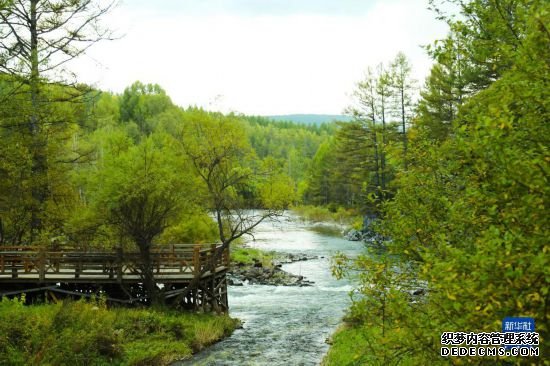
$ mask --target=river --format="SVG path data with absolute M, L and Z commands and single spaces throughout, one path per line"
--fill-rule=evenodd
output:
M 282 265 L 285 271 L 304 276 L 307 280 L 316 282 L 310 287 L 299 287 L 252 285 L 229 286 L 229 297 L 230 315 L 244 321 L 243 328 L 235 331 L 233 335 L 196 355 L 190 360 L 176 365 L 318 365 L 329 348 L 325 341 L 337 327 L 349 303 L 348 293 L 352 288 L 349 282 L 336 280 L 332 277 L 330 269 L 330 258 L 335 252 L 340 251 L 352 256 L 358 254 L 362 247 L 361 243 L 347 241 L 343 239 L 320 234 L 310 229 L 291 214 L 276 222 L 270 221 L 262 223 L 254 233 L 255 240 L 249 239 L 248 246 L 262 249 L 290 253 L 302 253 L 320 257 L 315 259 Z

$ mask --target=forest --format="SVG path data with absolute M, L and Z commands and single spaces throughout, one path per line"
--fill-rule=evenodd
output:
M 427 80 L 414 80 L 409 58 L 402 52 L 385 63 L 370 66 L 363 80 L 357 80 L 345 121 L 317 124 L 273 120 L 268 117 L 210 111 L 198 106 L 177 106 L 161 85 L 136 81 L 120 93 L 105 91 L 81 82 L 64 67 L 92 45 L 115 37 L 98 23 L 112 5 L 98 6 L 94 0 L 27 1 L 0 1 L 0 247 L 84 246 L 103 249 L 132 248 L 141 253 L 144 288 L 156 308 L 148 310 L 99 309 L 106 324 L 99 324 L 87 340 L 98 347 L 57 348 L 61 353 L 90 355 L 84 359 L 60 359 L 44 352 L 48 345 L 30 335 L 34 325 L 25 324 L 21 300 L 1 300 L 0 328 L 6 336 L 0 339 L 0 364 L 106 364 L 166 364 L 178 358 L 161 352 L 163 337 L 170 333 L 170 342 L 188 341 L 191 346 L 173 346 L 178 356 L 188 355 L 230 334 L 236 325 L 228 316 L 215 321 L 205 315 L 180 319 L 173 309 L 163 309 L 163 292 L 156 286 L 150 256 L 153 247 L 176 243 L 221 243 L 225 249 L 239 242 L 266 218 L 279 216 L 286 210 L 319 208 L 329 213 L 343 212 L 355 218 L 365 241 L 363 253 L 356 258 L 337 253 L 332 260 L 332 275 L 355 282 L 350 306 L 323 362 L 327 365 L 549 364 L 550 238 L 548 213 L 550 145 L 550 7 L 547 1 L 452 1 L 460 16 L 450 14 L 436 1 L 429 1 L 435 16 L 449 26 L 449 34 L 425 47 L 433 62 Z M 506 316 L 532 317 L 540 338 L 540 358 L 497 357 L 442 358 L 440 336 L 443 331 L 497 332 Z M 32 316 L 51 329 L 62 326 L 48 319 L 74 323 L 73 330 L 62 334 L 67 343 L 93 313 L 92 305 L 80 302 L 69 305 L 37 305 Z M 148 333 L 148 327 L 131 323 L 138 318 L 160 323 L 151 356 L 137 333 Z M 214 336 L 209 337 L 197 330 L 205 324 Z M 116 329 L 130 329 L 125 341 Z M 195 329 L 180 336 L 173 329 Z M 21 356 L 24 349 L 35 355 L 29 359 Z M 411 301 L 411 290 L 422 295 Z M 254 208 L 260 216 L 245 214 Z M 105 328 L 111 339 L 101 338 Z

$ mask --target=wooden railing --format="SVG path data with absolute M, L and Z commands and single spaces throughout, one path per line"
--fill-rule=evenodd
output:
M 28 280 L 38 280 L 39 282 L 86 279 L 96 279 L 100 281 L 116 281 L 135 280 L 139 278 L 143 262 L 138 251 L 125 251 L 120 248 L 109 251 L 93 249 L 71 248 L 44 248 L 24 246 L 11 247 L 1 246 L 0 251 L 0 282 L 4 282 Z M 151 251 L 151 261 L 154 275 L 159 278 L 174 279 L 185 277 L 192 277 L 206 270 L 211 272 L 229 266 L 229 251 L 225 250 L 222 256 L 215 258 L 214 253 L 220 248 L 220 244 L 175 244 L 154 247 Z

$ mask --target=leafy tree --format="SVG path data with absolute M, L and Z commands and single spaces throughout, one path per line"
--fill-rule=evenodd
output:
M 415 92 L 415 81 L 412 79 L 411 74 L 412 68 L 406 56 L 402 52 L 399 52 L 390 66 L 390 71 L 392 78 L 391 83 L 394 90 L 393 93 L 394 98 L 393 105 L 393 113 L 401 123 L 401 130 L 403 141 L 403 153 L 404 167 L 407 168 L 407 161 L 406 157 L 407 151 L 407 136 L 406 134 L 407 128 L 413 113 L 413 96 Z
M 319 205 L 327 205 L 333 201 L 333 187 L 330 180 L 332 176 L 331 172 L 334 166 L 334 156 L 332 153 L 334 141 L 328 140 L 321 144 L 314 157 L 311 165 L 310 174 L 307 185 L 307 190 L 305 194 L 307 201 Z
M 381 147 L 378 142 L 379 137 L 378 136 L 374 129 L 378 121 L 378 107 L 376 89 L 377 89 L 376 84 L 377 84 L 376 77 L 371 69 L 369 68 L 364 80 L 358 83 L 354 95 L 357 104 L 348 108 L 348 112 L 364 127 L 367 127 L 371 134 L 374 160 L 374 168 L 376 179 L 376 184 L 377 190 L 382 187 L 381 166 L 380 158 L 381 156 Z
M 386 160 L 386 151 L 387 137 L 386 132 L 389 114 L 390 105 L 390 101 L 393 96 L 393 91 L 391 87 L 391 73 L 385 68 L 383 64 L 379 64 L 377 68 L 378 78 L 375 85 L 376 96 L 378 103 L 378 111 L 380 120 L 382 124 L 382 139 L 380 153 L 381 187 L 382 191 L 386 190 L 387 181 Z
M 460 107 L 469 94 L 466 80 L 464 76 L 465 72 L 464 50 L 459 40 L 452 36 L 443 42 L 432 54 L 439 61 L 432 68 L 421 95 L 416 123 L 417 130 L 428 138 L 436 142 L 442 141 L 449 137 L 452 130 L 452 125 L 456 118 Z
M 296 199 L 295 185 L 293 181 L 288 175 L 280 173 L 276 174 L 269 173 L 265 180 L 259 184 L 259 191 L 258 195 L 263 207 L 274 210 L 288 209 L 289 205 L 295 201 Z
M 165 91 L 157 84 L 145 84 L 137 81 L 129 87 L 125 89 L 120 101 L 120 117 L 122 122 L 127 122 L 131 121 L 137 124 L 140 132 L 147 135 L 154 130 L 155 117 L 173 106 L 171 99 L 167 96 Z
M 28 208 L 31 216 L 30 242 L 36 240 L 44 225 L 43 220 L 51 187 L 48 183 L 48 172 L 51 159 L 48 155 L 50 146 L 48 141 L 52 125 L 60 123 L 60 115 L 52 116 L 50 105 L 53 96 L 48 93 L 47 81 L 66 82 L 67 71 L 63 66 L 69 61 L 80 55 L 90 46 L 101 39 L 110 38 L 110 32 L 101 28 L 99 24 L 100 18 L 111 9 L 112 4 L 105 7 L 98 6 L 94 0 L 61 0 L 57 1 L 30 0 L 6 2 L 0 9 L 0 19 L 2 23 L 0 30 L 0 71 L 13 77 L 8 80 L 11 85 L 8 96 L 20 93 L 28 98 L 25 109 L 20 109 L 16 119 L 26 122 L 17 123 L 17 127 L 25 127 L 29 136 L 25 139 L 32 157 L 31 172 L 31 184 L 28 188 L 33 195 Z M 61 94 L 57 94 L 54 101 L 71 100 L 82 95 L 80 88 L 67 89 Z
M 13 244 L 22 244 L 32 242 L 43 242 L 61 234 L 63 220 L 67 217 L 76 194 L 69 183 L 68 174 L 71 169 L 88 158 L 91 152 L 78 142 L 78 121 L 85 117 L 84 103 L 67 103 L 60 101 L 66 94 L 65 88 L 53 84 L 42 89 L 47 105 L 40 110 L 39 116 L 44 123 L 41 128 L 41 150 L 47 158 L 48 173 L 37 175 L 33 169 L 36 140 L 30 135 L 25 120 L 32 105 L 24 93 L 30 89 L 26 86 L 22 86 L 17 93 L 10 93 L 14 78 L 5 76 L 6 83 L 0 83 L 0 95 L 4 96 L 11 95 L 8 102 L 2 103 L 0 110 L 0 136 L 3 140 L 2 157 L 5 161 L 3 185 L 7 188 L 0 190 L 0 201 L 4 202 L 4 209 L 0 208 L 0 216 L 4 222 L 4 241 Z M 36 201 L 37 188 L 44 197 L 42 204 Z M 32 227 L 40 222 L 40 232 Z
M 274 121 L 261 117 L 255 117 L 241 116 L 245 123 L 248 138 L 251 145 L 259 158 L 263 159 L 269 156 L 277 159 L 287 175 L 291 177 L 298 184 L 304 183 L 311 165 L 311 161 L 321 143 L 334 133 L 335 124 L 317 126 L 297 124 L 292 122 Z
M 437 58 L 440 53 L 444 54 L 448 52 L 449 41 L 451 41 L 455 49 L 462 57 L 460 58 L 462 74 L 468 93 L 474 93 L 484 89 L 504 74 L 513 64 L 512 60 L 522 45 L 527 28 L 529 16 L 534 5 L 533 1 L 500 0 L 496 1 L 469 1 L 453 0 L 449 1 L 460 13 L 460 20 L 444 11 L 450 7 L 442 6 L 445 1 L 439 0 L 430 0 L 430 6 L 436 12 L 437 16 L 448 24 L 451 30 L 451 35 L 447 39 L 437 42 L 434 48 L 430 49 Z
M 338 124 L 340 128 L 336 135 L 336 140 L 338 163 L 335 169 L 341 180 L 348 180 L 347 185 L 354 188 L 347 190 L 355 196 L 360 191 L 362 195 L 362 206 L 370 211 L 377 210 L 375 206 L 383 199 L 391 197 L 390 182 L 392 181 L 396 164 L 388 164 L 388 152 L 396 139 L 397 125 L 390 119 L 397 109 L 401 111 L 410 109 L 407 104 L 409 99 L 409 84 L 406 60 L 398 57 L 399 66 L 395 66 L 388 70 L 381 63 L 375 73 L 369 68 L 364 79 L 358 83 L 354 92 L 354 103 L 346 110 L 355 120 L 351 123 Z M 401 95 L 403 91 L 403 104 L 398 107 L 394 98 Z M 403 114 L 401 119 L 401 123 L 408 118 Z M 374 202 L 366 198 L 374 195 Z M 396 74 L 401 71 L 401 80 Z M 397 101 L 401 101 L 400 96 Z
M 279 193 L 276 198 L 269 192 L 263 192 L 262 198 L 264 202 L 254 202 L 254 187 L 263 175 L 258 169 L 255 156 L 247 141 L 242 121 L 233 115 L 226 116 L 216 113 L 207 113 L 201 110 L 193 110 L 185 124 L 181 141 L 182 149 L 191 163 L 203 186 L 203 197 L 205 206 L 211 211 L 216 221 L 218 229 L 218 235 L 222 245 L 218 248 L 212 259 L 219 258 L 232 242 L 244 235 L 250 234 L 254 228 L 267 218 L 279 215 L 280 209 L 286 207 L 289 202 L 283 202 Z M 188 287 L 186 291 L 178 296 L 182 298 L 197 285 L 203 273 L 199 273 Z M 263 203 L 264 210 L 260 211 L 250 210 Z M 206 265 L 204 272 L 210 270 Z
M 167 227 L 177 222 L 185 208 L 191 205 L 193 179 L 183 167 L 183 160 L 175 154 L 176 150 L 172 140 L 165 136 L 153 135 L 142 140 L 138 145 L 130 146 L 124 151 L 104 156 L 89 178 L 87 189 L 88 199 L 100 216 L 107 219 L 107 223 L 115 227 L 120 234 L 135 244 L 139 250 L 141 257 L 140 268 L 146 292 L 153 302 L 159 301 L 158 290 L 153 273 L 153 265 L 151 255 L 151 248 L 156 238 L 160 236 Z

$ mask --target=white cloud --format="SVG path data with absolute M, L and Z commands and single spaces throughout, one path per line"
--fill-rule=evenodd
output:
M 120 40 L 96 45 L 84 59 L 77 61 L 75 68 L 83 81 L 95 84 L 102 88 L 119 92 L 136 80 L 159 83 L 180 106 L 195 105 L 254 114 L 317 113 L 340 113 L 349 103 L 347 96 L 368 66 L 392 59 L 399 50 L 405 52 L 412 60 L 417 78 L 424 78 L 431 62 L 419 46 L 444 35 L 445 27 L 436 21 L 421 0 L 379 1 L 363 16 L 342 16 L 297 14 L 284 16 L 212 15 L 188 16 L 178 13 L 151 16 L 142 12 L 140 8 L 120 7 L 108 20 L 109 24 L 115 24 L 127 35 Z M 98 68 L 93 58 L 102 64 Z

